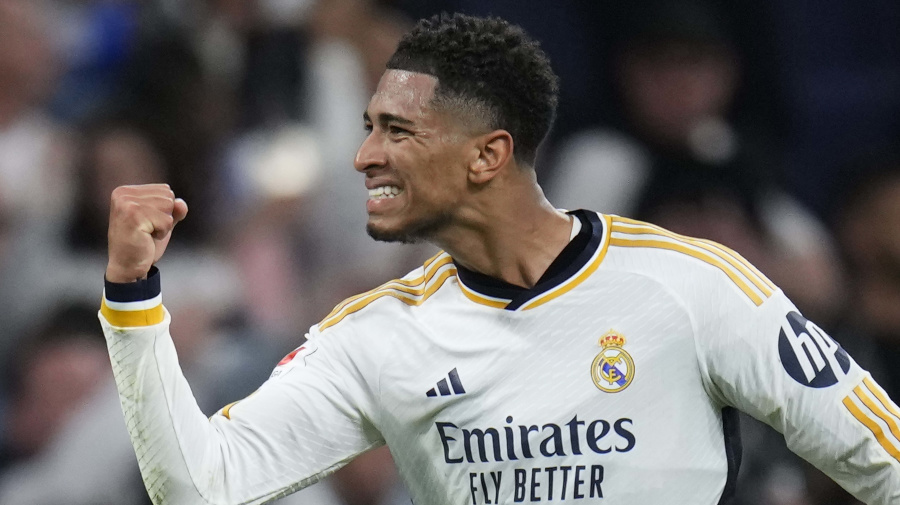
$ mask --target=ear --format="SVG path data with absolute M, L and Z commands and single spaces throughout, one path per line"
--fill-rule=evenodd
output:
M 480 137 L 476 145 L 477 156 L 469 165 L 468 178 L 471 183 L 478 184 L 483 184 L 493 179 L 501 169 L 512 161 L 514 148 L 512 136 L 506 130 L 495 130 Z

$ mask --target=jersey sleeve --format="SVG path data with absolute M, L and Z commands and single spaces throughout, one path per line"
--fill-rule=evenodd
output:
M 715 287 L 697 285 L 695 300 L 705 300 L 694 315 L 698 352 L 710 393 L 724 405 L 733 406 L 768 424 L 783 434 L 789 448 L 824 472 L 859 499 L 871 505 L 900 504 L 900 411 L 869 374 L 858 365 L 840 345 L 815 324 L 804 317 L 780 290 L 775 289 L 769 297 L 756 303 L 728 284 Z
M 154 504 L 253 504 L 266 502 L 310 485 L 340 467 L 356 455 L 384 443 L 372 420 L 373 391 L 368 376 L 367 364 L 352 360 L 345 351 L 346 341 L 354 338 L 330 332 L 327 339 L 312 331 L 307 342 L 280 362 L 270 378 L 251 396 L 227 406 L 209 419 L 201 412 L 180 369 L 169 329 L 170 316 L 161 303 L 158 272 L 134 285 L 107 284 L 100 312 L 124 415 L 146 487 Z

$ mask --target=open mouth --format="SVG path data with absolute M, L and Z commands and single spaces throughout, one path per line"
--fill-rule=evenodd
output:
M 371 200 L 377 200 L 389 198 L 393 198 L 400 194 L 402 191 L 399 187 L 393 186 L 380 186 L 375 188 L 368 190 L 368 198 Z

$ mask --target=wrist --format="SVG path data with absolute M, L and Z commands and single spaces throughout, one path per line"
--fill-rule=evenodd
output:
M 162 304 L 160 272 L 152 266 L 146 278 L 118 284 L 107 279 L 104 284 L 104 293 L 100 311 L 107 322 L 112 326 L 125 328 L 151 326 L 163 322 L 165 318 L 165 311 Z
M 106 281 L 113 283 L 132 283 L 147 278 L 147 272 L 132 268 L 130 269 L 115 265 L 111 263 L 107 266 L 105 277 Z

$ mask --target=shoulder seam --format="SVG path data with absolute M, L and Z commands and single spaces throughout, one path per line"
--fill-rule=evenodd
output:
M 412 280 L 399 279 L 393 280 L 365 293 L 349 298 L 340 304 L 317 325 L 320 332 L 337 324 L 347 316 L 363 309 L 376 300 L 386 296 L 397 299 L 410 306 L 420 306 L 443 285 L 447 279 L 455 276 L 457 271 L 449 255 L 443 252 L 426 262 L 424 274 Z
M 712 241 L 680 235 L 648 223 L 620 217 L 613 217 L 612 233 L 609 245 L 621 247 L 636 247 L 662 249 L 680 253 L 702 261 L 719 269 L 757 306 L 762 305 L 778 288 L 750 263 L 731 249 Z
M 423 274 L 422 276 L 409 280 L 401 278 L 389 281 L 373 289 L 360 294 L 349 297 L 338 304 L 322 321 L 323 322 L 327 320 L 339 312 L 348 305 L 355 301 L 380 290 L 385 289 L 395 284 L 402 286 L 412 287 L 420 284 L 427 274 Z M 425 271 L 439 259 L 442 259 L 442 263 L 450 256 L 442 251 L 437 254 L 426 261 L 423 267 Z M 446 256 L 446 258 L 441 258 L 441 256 Z

